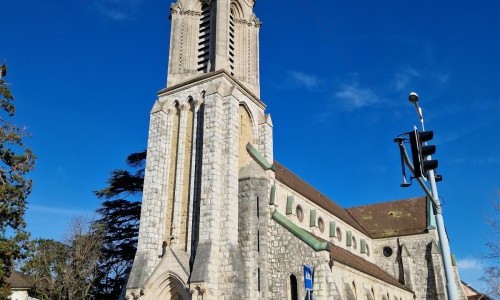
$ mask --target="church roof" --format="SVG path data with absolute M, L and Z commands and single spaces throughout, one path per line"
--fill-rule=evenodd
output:
M 392 285 L 411 292 L 414 293 L 414 292 L 396 279 L 376 265 L 368 261 L 363 258 L 353 254 L 346 250 L 340 247 L 330 244 L 330 255 L 334 262 L 337 262 L 376 278 L 385 282 Z
M 461 284 L 465 292 L 466 296 L 468 300 L 494 300 L 491 297 L 478 291 L 464 281 L 461 281 Z
M 280 182 L 291 188 L 314 203 L 326 210 L 359 231 L 373 238 L 382 238 L 407 235 L 420 234 L 427 232 L 427 204 L 426 197 L 418 197 L 388 202 L 356 207 L 345 209 L 340 206 L 317 190 L 308 183 L 289 170 L 278 162 L 274 160 L 275 172 L 275 178 Z
M 425 196 L 407 199 L 356 207 L 346 209 L 356 220 L 360 224 L 366 229 L 372 238 L 383 238 L 408 235 L 419 234 L 425 233 L 427 229 L 427 202 Z
M 291 188 L 316 204 L 326 210 L 357 230 L 364 234 L 369 235 L 367 231 L 351 216 L 347 210 L 339 206 L 339 205 L 317 190 L 305 181 L 296 175 L 278 162 L 274 160 L 275 172 L 275 178 L 280 182 Z

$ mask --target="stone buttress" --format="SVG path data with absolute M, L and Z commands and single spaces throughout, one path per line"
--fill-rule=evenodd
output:
M 237 200 L 241 189 L 238 173 L 255 163 L 248 154 L 247 145 L 251 145 L 272 162 L 272 125 L 269 117 L 264 114 L 265 105 L 226 71 L 218 71 L 201 76 L 195 81 L 165 89 L 159 93 L 159 98 L 151 113 L 146 170 L 138 249 L 127 287 L 129 298 L 152 299 L 148 294 L 164 285 L 171 287 L 167 295 L 180 294 L 185 290 L 202 295 L 204 299 L 237 298 L 244 290 L 240 274 L 251 266 L 245 263 L 246 250 L 241 248 L 244 243 L 239 229 L 245 217 L 240 215 L 240 204 L 245 207 L 251 204 Z M 262 199 L 267 195 L 270 184 L 263 185 Z M 263 220 L 261 231 L 267 228 Z M 251 272 L 257 272 L 252 263 Z M 243 214 L 251 208 L 245 208 Z

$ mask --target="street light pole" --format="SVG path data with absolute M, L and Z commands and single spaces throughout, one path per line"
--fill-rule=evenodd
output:
M 457 288 L 455 283 L 451 258 L 451 255 L 448 237 L 445 229 L 443 216 L 436 183 L 434 170 L 430 169 L 427 176 L 429 180 L 431 189 L 433 208 L 434 206 L 437 230 L 442 256 L 446 281 L 446 287 L 449 300 L 458 300 Z M 421 109 L 418 104 L 419 96 L 413 92 L 409 96 L 409 101 L 414 103 L 418 113 L 423 131 L 425 131 L 423 114 Z M 425 159 L 432 159 L 431 154 Z

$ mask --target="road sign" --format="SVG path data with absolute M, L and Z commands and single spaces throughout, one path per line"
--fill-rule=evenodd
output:
M 313 288 L 313 276 L 312 269 L 310 266 L 304 265 L 304 277 L 305 289 L 311 291 Z

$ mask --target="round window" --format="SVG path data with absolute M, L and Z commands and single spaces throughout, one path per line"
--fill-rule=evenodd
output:
M 336 235 L 339 242 L 343 241 L 342 240 L 342 233 L 340 229 L 340 228 L 337 227 L 336 230 Z
M 318 227 L 321 232 L 324 232 L 324 222 L 322 218 L 320 217 L 318 220 Z
M 386 257 L 390 257 L 393 253 L 393 251 L 391 247 L 385 246 L 383 249 L 383 255 Z
M 304 218 L 304 214 L 302 209 L 300 205 L 297 205 L 296 208 L 296 213 L 297 219 L 301 222 L 302 222 Z

